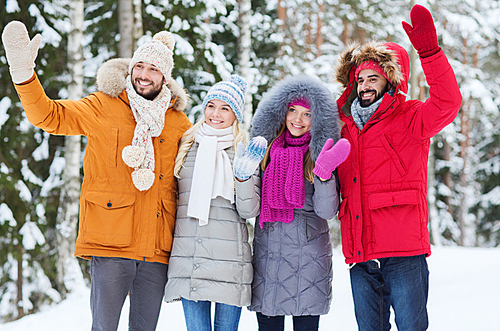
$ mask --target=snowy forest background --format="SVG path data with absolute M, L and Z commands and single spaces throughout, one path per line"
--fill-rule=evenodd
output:
M 36 63 L 36 71 L 50 98 L 80 98 L 95 90 L 95 74 L 102 62 L 114 57 L 131 57 L 136 46 L 149 39 L 158 31 L 169 30 L 176 38 L 174 78 L 188 90 L 192 100 L 187 112 L 193 122 L 200 114 L 203 97 L 210 86 L 233 73 L 245 76 L 250 85 L 244 119 L 247 130 L 253 112 L 265 91 L 285 76 L 303 73 L 320 77 L 337 96 L 340 86 L 334 82 L 333 70 L 339 54 L 349 42 L 373 39 L 398 42 L 409 50 L 412 62 L 411 99 L 427 98 L 427 87 L 419 62 L 401 25 L 402 20 L 409 21 L 409 12 L 414 1 L 394 0 L 169 0 L 122 0 L 118 1 L 58 0 L 1 0 L 0 5 L 0 31 L 10 21 L 19 20 L 26 24 L 31 37 L 40 32 L 44 38 Z M 78 203 L 85 138 L 51 136 L 34 127 L 27 121 L 11 81 L 3 47 L 0 48 L 0 320 L 9 321 L 37 311 L 45 305 L 63 300 L 79 277 L 88 280 L 88 263 L 73 257 L 77 226 Z M 435 20 L 440 44 L 455 70 L 463 97 L 463 104 L 456 120 L 433 139 L 429 163 L 429 184 L 430 232 L 433 245 L 498 247 L 500 243 L 500 19 L 500 2 L 495 0 L 431 0 L 416 2 L 430 9 Z M 339 221 L 331 220 L 332 238 L 335 245 L 339 244 Z

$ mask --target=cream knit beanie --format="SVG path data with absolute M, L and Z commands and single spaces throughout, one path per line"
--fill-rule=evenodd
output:
M 144 62 L 156 66 L 162 73 L 167 83 L 171 80 L 171 72 L 174 64 L 173 59 L 173 49 L 175 45 L 175 41 L 173 36 L 170 32 L 162 31 L 154 35 L 152 40 L 141 45 L 135 52 L 129 66 L 129 72 L 131 75 L 132 69 L 137 62 Z

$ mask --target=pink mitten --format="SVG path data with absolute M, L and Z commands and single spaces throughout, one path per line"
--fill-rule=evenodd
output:
M 325 143 L 315 163 L 315 166 L 312 173 L 316 174 L 320 178 L 324 180 L 330 179 L 332 173 L 340 164 L 346 160 L 350 152 L 351 145 L 347 139 L 342 138 L 334 145 L 333 139 L 328 139 Z
M 413 27 L 406 22 L 402 22 L 403 27 L 407 34 L 411 42 L 417 51 L 420 57 L 423 58 L 433 55 L 440 50 L 437 37 L 436 30 L 431 13 L 424 7 L 419 5 L 414 5 L 410 13 L 410 16 Z

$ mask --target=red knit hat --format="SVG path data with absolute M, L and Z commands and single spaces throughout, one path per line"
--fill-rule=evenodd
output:
M 358 76 L 361 71 L 365 69 L 370 69 L 375 71 L 382 75 L 385 79 L 390 82 L 390 80 L 387 75 L 383 68 L 380 65 L 380 64 L 374 61 L 365 61 L 357 67 L 355 73 L 355 77 L 356 81 L 358 80 Z

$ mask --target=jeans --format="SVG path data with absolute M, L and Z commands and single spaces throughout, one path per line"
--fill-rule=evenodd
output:
M 122 308 L 128 294 L 130 298 L 129 331 L 155 331 L 157 323 L 167 277 L 168 264 L 155 263 L 122 258 L 92 257 L 91 262 L 91 292 L 90 296 L 92 320 L 92 331 L 116 331 L 118 326 Z
M 384 258 L 356 264 L 350 271 L 351 285 L 357 323 L 359 331 L 368 331 L 379 330 L 383 331 L 390 330 L 390 306 L 394 308 L 396 325 L 399 331 L 419 331 L 428 329 L 428 319 L 427 308 L 429 272 L 426 259 L 424 255 L 408 257 L 396 257 Z
M 182 298 L 182 302 L 186 324 L 187 331 L 212 331 L 211 314 L 211 301 L 193 301 Z M 221 303 L 215 303 L 214 331 L 237 331 L 241 313 L 241 307 L 229 305 Z
M 257 312 L 257 318 L 259 327 L 258 331 L 279 331 L 284 330 L 284 324 L 285 316 L 267 316 Z M 293 327 L 294 331 L 311 331 L 318 330 L 319 326 L 319 315 L 311 315 L 307 316 L 293 316 Z

